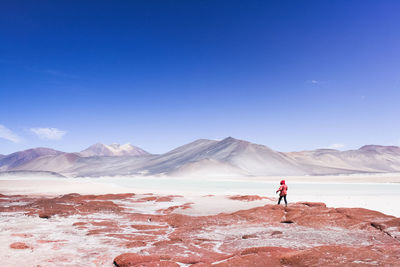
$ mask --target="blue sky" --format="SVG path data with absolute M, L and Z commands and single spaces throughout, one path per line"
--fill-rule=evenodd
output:
M 79 151 L 94 143 L 131 143 L 153 153 L 160 153 L 199 138 L 221 139 L 228 136 L 263 144 L 280 151 L 290 151 L 328 147 L 351 149 L 367 144 L 400 145 L 400 1 L 341 1 L 2 1 L 0 12 L 0 155 L 32 147 L 45 146 L 67 151 Z

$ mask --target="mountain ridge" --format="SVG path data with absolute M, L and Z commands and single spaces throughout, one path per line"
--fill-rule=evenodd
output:
M 0 157 L 0 171 L 44 171 L 55 172 L 69 176 L 136 175 L 157 175 L 161 174 L 185 176 L 198 175 L 233 175 L 237 174 L 242 176 L 285 175 L 316 175 L 362 173 L 373 173 L 400 172 L 400 147 L 394 146 L 366 145 L 356 149 L 343 151 L 332 149 L 319 149 L 294 152 L 282 152 L 276 151 L 264 145 L 252 143 L 248 141 L 228 137 L 221 140 L 198 139 L 159 155 L 151 154 L 144 150 L 128 143 L 124 145 L 116 144 L 106 145 L 97 143 L 80 152 L 68 153 L 46 148 L 38 148 L 21 151 Z

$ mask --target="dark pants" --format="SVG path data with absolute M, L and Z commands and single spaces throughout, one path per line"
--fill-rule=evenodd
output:
M 287 202 L 286 195 L 282 196 L 279 197 L 278 205 L 279 205 L 282 199 L 283 198 L 284 198 L 285 204 L 287 207 Z

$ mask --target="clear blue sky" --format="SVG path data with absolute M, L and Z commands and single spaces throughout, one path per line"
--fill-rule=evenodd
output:
M 292 151 L 333 146 L 342 149 L 352 149 L 367 144 L 400 145 L 400 1 L 167 1 L 10 1 L 0 3 L 0 155 L 32 147 L 45 146 L 67 151 L 79 151 L 94 143 L 131 143 L 151 152 L 160 153 L 199 138 L 221 139 L 228 136 L 263 144 L 280 151 Z

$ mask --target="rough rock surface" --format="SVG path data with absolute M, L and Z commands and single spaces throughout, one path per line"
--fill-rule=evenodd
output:
M 235 212 L 204 216 L 195 216 L 180 214 L 181 210 L 190 210 L 192 203 L 188 203 L 180 196 L 164 196 L 125 194 L 107 195 L 87 195 L 70 194 L 58 197 L 0 196 L 0 244 L 6 244 L 0 247 L 0 259 L 5 266 L 48 265 L 62 266 L 66 265 L 109 266 L 113 263 L 117 266 L 225 266 L 362 266 L 369 265 L 400 266 L 400 219 L 374 211 L 358 208 L 330 208 L 321 203 L 294 203 L 286 207 L 269 204 Z M 235 201 L 243 201 L 262 200 L 259 196 L 234 196 Z
M 10 248 L 15 249 L 27 249 L 31 247 L 26 244 L 22 242 L 16 242 L 11 244 L 10 243 Z

